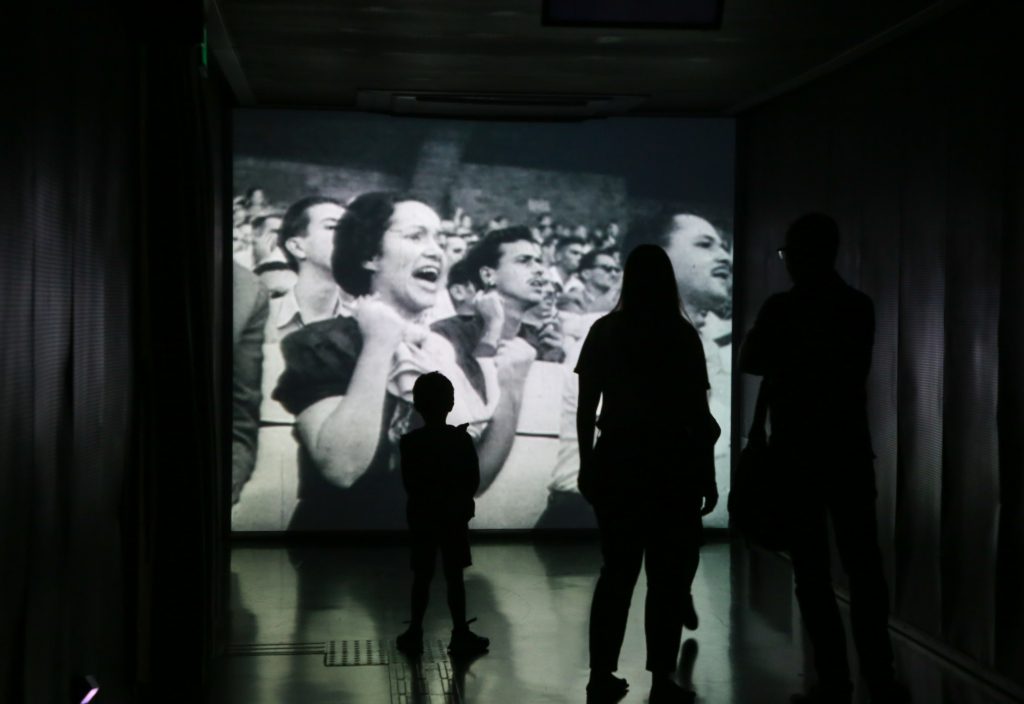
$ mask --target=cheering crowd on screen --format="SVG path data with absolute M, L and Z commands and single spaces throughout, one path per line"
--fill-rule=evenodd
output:
M 299 444 L 299 501 L 289 529 L 393 528 L 402 526 L 402 489 L 397 464 L 397 440 L 418 422 L 412 407 L 412 384 L 420 374 L 438 370 L 454 384 L 456 403 L 448 422 L 468 428 L 480 457 L 479 495 L 494 482 L 509 456 L 518 426 L 528 374 L 537 361 L 572 366 L 591 325 L 618 305 L 624 257 L 640 244 L 662 246 L 673 263 L 685 315 L 701 333 L 714 393 L 715 375 L 728 374 L 732 260 L 731 249 L 721 230 L 696 213 L 664 211 L 622 227 L 617 220 L 589 224 L 560 222 L 556 213 L 539 213 L 521 224 L 500 213 L 476 220 L 461 209 L 445 214 L 415 197 L 389 192 L 368 192 L 346 201 L 313 194 L 286 205 L 275 204 L 256 186 L 233 201 L 233 259 L 257 277 L 270 296 L 263 343 L 279 345 L 284 367 L 272 386 L 272 398 L 296 418 L 295 436 Z M 572 448 L 577 440 L 568 429 L 550 487 L 552 495 L 574 491 L 579 462 Z M 242 487 L 247 477 L 235 476 L 234 485 Z M 236 391 L 247 382 L 236 377 Z

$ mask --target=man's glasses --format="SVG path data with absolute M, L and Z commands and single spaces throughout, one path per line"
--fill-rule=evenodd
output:
M 621 273 L 623 268 L 613 265 L 596 265 L 595 268 L 600 268 L 605 272 L 611 274 Z

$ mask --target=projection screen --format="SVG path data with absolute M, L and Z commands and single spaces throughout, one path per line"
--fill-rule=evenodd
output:
M 623 261 L 630 248 L 645 241 L 664 246 L 673 263 L 684 308 L 701 335 L 709 371 L 711 409 L 723 431 L 715 456 L 720 495 L 728 495 L 730 462 L 731 330 L 734 124 L 731 120 L 621 118 L 576 122 L 451 121 L 336 112 L 241 110 L 234 113 L 233 188 L 233 338 L 232 529 L 236 531 L 382 531 L 403 529 L 405 501 L 398 469 L 397 439 L 420 420 L 411 407 L 411 384 L 421 372 L 439 370 L 453 381 L 457 399 L 448 423 L 467 426 L 480 454 L 482 482 L 472 529 L 585 529 L 595 526 L 592 513 L 575 490 L 579 461 L 575 434 L 576 358 L 590 325 L 616 305 Z M 725 526 L 727 518 L 723 500 L 704 525 Z M 401 331 L 397 344 L 380 345 L 396 327 Z M 503 330 L 495 346 L 484 339 L 492 328 Z

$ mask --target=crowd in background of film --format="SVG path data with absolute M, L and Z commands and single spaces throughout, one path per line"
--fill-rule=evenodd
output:
M 561 313 L 589 314 L 606 312 L 615 305 L 621 283 L 622 231 L 620 223 L 614 219 L 595 225 L 560 222 L 549 212 L 538 213 L 529 227 L 542 252 L 543 261 L 547 271 L 545 300 L 538 314 L 551 320 Z M 294 283 L 294 274 L 282 248 L 278 233 L 287 206 L 271 202 L 262 188 L 253 187 L 233 198 L 233 257 L 238 264 L 256 273 L 274 298 L 285 294 Z M 449 218 L 443 218 L 437 236 L 449 269 L 460 260 L 489 232 L 508 227 L 512 224 L 506 216 L 498 214 L 483 223 L 476 221 L 459 207 Z M 597 278 L 603 288 L 596 296 L 580 297 L 585 288 L 595 289 L 588 279 L 586 287 L 583 279 Z M 716 321 L 730 319 L 729 305 L 714 311 Z M 599 269 L 604 273 L 604 277 L 588 277 L 586 273 Z

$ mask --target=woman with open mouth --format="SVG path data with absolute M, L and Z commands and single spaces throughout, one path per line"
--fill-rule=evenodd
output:
M 404 391 L 429 362 L 421 359 L 428 330 L 417 321 L 434 304 L 444 279 L 444 255 L 436 237 L 441 223 L 436 211 L 420 201 L 390 193 L 368 193 L 351 200 L 336 228 L 331 272 L 342 289 L 357 299 L 350 315 L 312 324 L 286 337 L 281 343 L 286 366 L 273 396 L 297 417 L 295 433 L 299 442 L 299 502 L 290 524 L 290 530 L 357 529 L 398 529 L 404 526 L 404 494 L 397 469 L 397 439 L 408 430 L 413 414 Z

